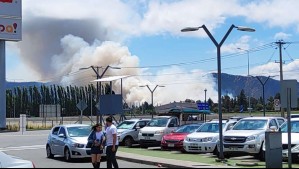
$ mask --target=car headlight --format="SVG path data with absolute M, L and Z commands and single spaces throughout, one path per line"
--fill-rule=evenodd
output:
M 252 141 L 257 139 L 257 135 L 255 135 L 247 137 L 246 142 Z
M 84 148 L 85 145 L 83 144 L 75 143 L 71 145 L 73 146 L 71 147 L 80 148 Z
M 204 138 L 203 137 L 202 142 L 211 142 L 213 139 L 213 137 L 206 137 L 208 138 Z
M 121 135 L 125 132 L 118 132 L 117 135 Z
M 162 131 L 156 131 L 155 134 L 164 134 L 164 130 L 160 130 Z
M 185 137 L 184 141 L 187 142 L 189 141 L 189 138 L 187 137 Z

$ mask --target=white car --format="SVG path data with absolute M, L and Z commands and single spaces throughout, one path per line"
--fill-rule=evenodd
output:
M 264 160 L 265 154 L 263 150 L 264 140 L 265 142 L 265 132 L 271 130 L 278 130 L 280 126 L 278 120 L 282 118 L 272 117 L 251 117 L 249 118 L 245 118 L 241 120 L 230 130 L 224 133 L 224 137 L 223 141 L 224 145 L 224 155 L 227 159 L 232 155 L 252 155 L 261 160 Z
M 35 164 L 34 166 L 33 162 L 21 159 L 20 158 L 8 155 L 2 152 L 0 152 L 0 168 L 35 168 Z
M 212 121 L 204 124 L 195 132 L 188 135 L 187 136 L 184 141 L 183 144 L 184 151 L 188 152 L 197 153 L 212 153 L 213 151 L 214 156 L 218 154 L 217 144 L 219 140 L 219 121 Z M 223 131 L 227 131 L 228 130 L 234 125 L 238 122 L 236 121 L 223 121 Z
M 154 118 L 145 126 L 145 127 L 140 130 L 138 137 L 140 144 L 141 147 L 156 146 L 161 146 L 162 137 L 168 134 L 169 134 L 177 129 L 179 125 L 179 120 L 177 117 L 167 116 L 159 116 Z
M 292 149 L 291 150 L 292 154 L 292 158 L 295 160 L 298 160 L 299 158 L 299 118 L 294 118 L 292 119 L 291 120 L 291 145 Z M 282 136 L 282 146 L 283 150 L 282 155 L 283 153 L 283 158 L 288 158 L 288 128 L 287 124 L 288 124 L 287 122 L 283 124 L 281 128 Z

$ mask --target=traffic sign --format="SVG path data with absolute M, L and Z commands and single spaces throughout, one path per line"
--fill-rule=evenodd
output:
M 210 110 L 210 107 L 208 103 L 197 103 L 198 110 Z
M 82 100 L 81 99 L 77 105 L 77 108 L 81 111 L 83 111 L 88 107 L 86 103 Z

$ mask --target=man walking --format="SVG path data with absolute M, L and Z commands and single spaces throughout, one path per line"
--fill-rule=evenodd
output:
M 115 168 L 119 168 L 116 158 L 116 154 L 118 147 L 119 143 L 117 137 L 117 129 L 115 125 L 113 125 L 113 120 L 111 117 L 107 117 L 109 118 L 106 118 L 107 129 L 106 130 L 106 143 L 107 147 L 106 151 L 107 161 L 107 168 L 112 168 L 112 163 L 114 167 Z

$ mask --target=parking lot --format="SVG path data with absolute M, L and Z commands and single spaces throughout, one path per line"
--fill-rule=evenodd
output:
M 92 168 L 92 165 L 90 163 L 90 159 L 86 159 L 76 160 L 70 163 L 65 162 L 62 157 L 55 157 L 55 159 L 50 159 L 46 158 L 46 153 L 45 144 L 47 140 L 48 134 L 51 131 L 45 130 L 40 131 L 26 132 L 23 136 L 20 132 L 6 133 L 0 133 L 0 150 L 7 154 L 19 157 L 23 159 L 28 160 L 33 162 L 37 168 Z M 118 160 L 120 168 L 154 168 L 158 166 L 156 166 L 134 163 L 125 161 Z M 102 168 L 106 168 L 106 163 L 105 161 L 101 164 Z

